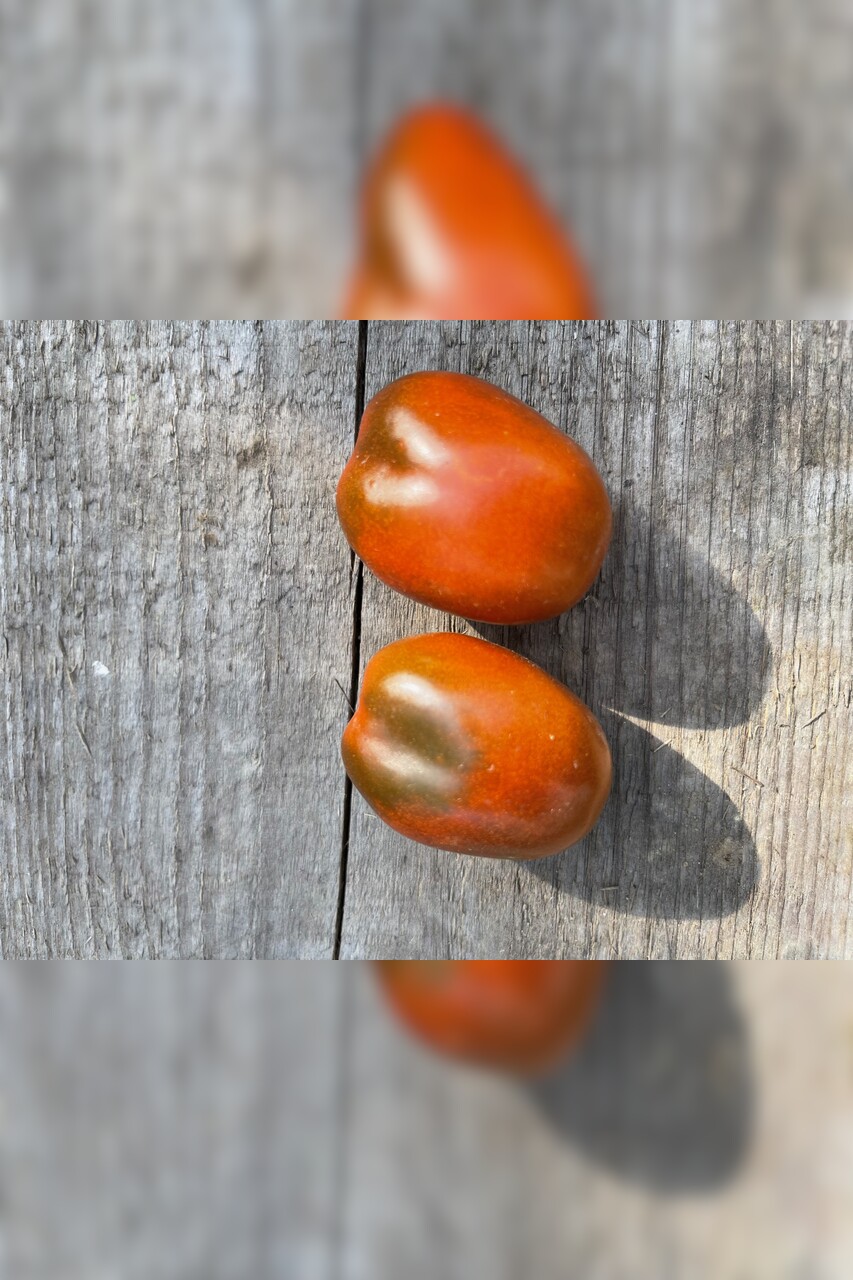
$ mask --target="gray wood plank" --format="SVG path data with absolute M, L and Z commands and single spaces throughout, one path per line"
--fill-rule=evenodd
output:
M 0 403 L 0 602 L 3 672 L 0 942 L 6 955 L 331 955 L 335 949 L 345 796 L 337 749 L 350 681 L 356 577 L 334 516 L 333 489 L 350 447 L 358 375 L 355 325 L 6 326 Z M 617 760 L 613 799 L 585 844 L 557 859 L 520 867 L 448 857 L 400 840 L 353 798 L 341 943 L 343 955 L 850 956 L 851 774 L 850 331 L 842 325 L 483 325 L 370 325 L 366 392 L 412 368 L 450 367 L 482 374 L 527 399 L 591 449 L 616 503 L 616 536 L 599 582 L 583 604 L 557 621 L 528 629 L 478 629 L 528 655 L 580 693 L 602 718 Z M 366 574 L 360 621 L 361 662 L 398 635 L 460 624 L 398 598 Z
M 357 795 L 353 802 L 342 945 L 343 956 L 841 957 L 853 955 L 849 926 L 853 860 L 850 737 L 853 663 L 850 386 L 851 330 L 837 324 L 483 324 L 377 324 L 367 331 L 367 395 L 403 372 L 440 367 L 478 374 L 519 395 L 580 441 L 598 462 L 614 502 L 616 532 L 601 577 L 584 602 L 554 622 L 528 628 L 471 628 L 534 659 L 580 694 L 602 719 L 616 760 L 613 795 L 599 824 L 582 844 L 555 859 L 529 864 L 495 863 L 443 854 L 406 841 L 385 827 Z M 405 634 L 468 625 L 400 598 L 366 573 L 361 623 L 361 667 L 379 647 Z
M 7 325 L 2 332 L 4 377 L 0 386 L 0 601 L 4 711 L 0 724 L 4 778 L 0 832 L 0 942 L 5 955 L 325 956 L 334 948 L 344 795 L 337 743 L 348 711 L 334 681 L 350 684 L 352 624 L 351 564 L 334 515 L 333 490 L 352 441 L 358 326 L 309 323 L 263 326 L 229 323 L 212 325 Z

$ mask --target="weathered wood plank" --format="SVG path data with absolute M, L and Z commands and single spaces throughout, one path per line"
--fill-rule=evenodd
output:
M 534 659 L 580 694 L 603 720 L 615 754 L 615 789 L 601 821 L 585 842 L 558 858 L 532 864 L 490 863 L 433 852 L 397 837 L 356 796 L 352 812 L 342 954 L 385 956 L 848 956 L 853 837 L 850 738 L 853 664 L 850 387 L 851 331 L 840 325 L 720 325 L 379 324 L 368 328 L 367 395 L 406 370 L 446 367 L 482 375 L 524 398 L 580 441 L 596 459 L 614 500 L 616 534 L 601 577 L 586 600 L 562 618 L 531 628 L 474 628 Z M 362 666 L 380 646 L 404 634 L 467 625 L 406 601 L 366 574 L 361 627 Z
M 333 513 L 334 484 L 350 446 L 358 379 L 355 325 L 235 326 L 6 326 L 0 410 L 0 574 L 4 707 L 0 735 L 6 780 L 0 827 L 2 945 L 6 955 L 329 955 L 335 950 L 344 795 L 337 746 L 349 687 L 355 577 Z M 354 797 L 341 947 L 344 955 L 846 956 L 853 952 L 849 926 L 853 849 L 851 816 L 851 528 L 850 330 L 836 325 L 372 325 L 368 331 L 367 393 L 412 368 L 449 367 L 480 373 L 524 397 L 584 443 L 602 468 L 617 509 L 614 545 L 592 595 L 568 616 L 535 628 L 478 630 L 529 655 L 579 692 L 602 718 L 616 755 L 615 793 L 599 826 L 577 851 L 521 868 L 444 856 L 396 838 Z M 399 635 L 458 623 L 397 598 L 367 575 L 360 621 L 361 661 Z
M 2 333 L 4 374 L 0 390 L 0 615 L 4 646 L 0 750 L 5 776 L 0 827 L 0 941 L 5 955 L 323 956 L 333 950 L 344 798 L 337 743 L 347 712 L 333 679 L 350 683 L 352 620 L 350 557 L 334 517 L 333 488 L 352 441 L 358 326 L 316 323 L 288 325 L 9 325 Z

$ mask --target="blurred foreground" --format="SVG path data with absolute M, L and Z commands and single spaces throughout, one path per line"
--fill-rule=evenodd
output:
M 853 293 L 853 10 L 848 0 L 702 0 L 296 0 L 4 0 L 0 7 L 0 314 L 7 316 L 326 316 L 340 313 L 354 260 L 357 193 L 369 158 L 408 106 L 440 98 L 472 107 L 520 159 L 576 244 L 605 314 L 624 316 L 837 316 L 849 312 Z M 495 211 L 482 207 L 484 227 Z
M 615 965 L 595 1027 L 576 1055 L 547 1080 L 531 1084 L 450 1064 L 413 1044 L 386 1013 L 366 965 L 5 966 L 0 973 L 0 1148 L 3 1168 L 0 1273 L 21 1280 L 346 1278 L 350 1280 L 508 1280 L 512 1277 L 633 1280 L 637 1277 L 847 1280 L 853 1270 L 853 988 L 849 966 L 747 963 Z

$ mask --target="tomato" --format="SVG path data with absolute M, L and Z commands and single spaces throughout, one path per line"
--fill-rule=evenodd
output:
M 595 823 L 609 794 L 612 758 L 598 720 L 580 700 L 534 664 L 501 647 L 472 637 L 450 633 L 435 633 L 399 640 L 380 650 L 367 664 L 356 710 L 343 733 L 342 756 L 350 779 L 374 809 L 393 829 L 414 840 L 451 851 L 489 857 L 533 859 L 554 854 L 581 839 Z
M 397 379 L 372 398 L 364 413 L 353 453 L 342 474 L 337 491 L 338 515 L 350 545 L 380 580 L 417 601 L 472 619 L 497 623 L 531 622 L 554 616 L 575 604 L 588 590 L 599 570 L 611 536 L 612 514 L 604 483 L 588 455 L 538 413 L 507 393 L 477 378 L 448 372 L 422 372 Z
M 368 171 L 362 195 L 361 222 L 361 257 L 343 307 L 346 318 L 543 319 L 593 318 L 597 312 L 586 273 L 572 245 L 519 164 L 472 114 L 453 105 L 437 104 L 419 107 L 404 116 L 388 136 Z
M 583 1036 L 599 1001 L 607 965 L 599 961 L 380 961 L 375 963 L 382 989 L 393 1010 L 410 1031 L 436 1051 L 474 1063 L 521 1073 L 539 1072 L 554 1065 Z

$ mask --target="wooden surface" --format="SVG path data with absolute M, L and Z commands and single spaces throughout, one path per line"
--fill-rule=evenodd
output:
M 368 327 L 367 395 L 406 370 L 438 367 L 483 375 L 526 400 L 584 444 L 602 471 L 616 511 L 614 541 L 600 578 L 584 602 L 555 621 L 530 628 L 472 628 L 534 659 L 584 698 L 603 721 L 615 758 L 614 791 L 601 821 L 583 844 L 555 859 L 516 865 L 437 856 L 390 833 L 357 796 L 352 817 L 342 951 L 347 955 L 628 956 L 849 956 L 850 879 L 853 868 L 851 809 L 851 506 L 850 332 L 833 326 L 599 325 L 425 325 Z M 397 597 L 367 574 L 360 632 L 362 662 L 398 635 L 461 624 Z
M 337 742 L 348 712 L 334 681 L 350 682 L 353 604 L 350 554 L 339 533 L 333 503 L 335 477 L 354 437 L 357 325 L 158 325 L 8 326 L 3 333 L 1 557 L 4 713 L 0 727 L 4 785 L 0 848 L 0 938 L 5 955 L 323 956 L 331 953 L 335 929 L 344 794 Z
M 853 956 L 850 914 L 853 844 L 851 753 L 853 538 L 851 527 L 851 331 L 839 325 L 592 324 L 7 325 L 0 388 L 0 618 L 3 670 L 0 938 L 4 955 L 819 957 Z M 492 863 L 429 851 L 395 836 L 345 785 L 337 745 L 360 669 L 378 647 L 405 634 L 467 624 L 409 603 L 354 566 L 334 517 L 334 487 L 352 444 L 361 377 L 368 396 L 400 372 L 442 367 L 476 373 L 519 395 L 579 440 L 598 462 L 615 506 L 615 536 L 601 575 L 587 599 L 565 616 L 533 628 L 477 630 L 528 655 L 582 696 L 602 719 L 615 756 L 614 791 L 599 825 L 579 847 L 537 864 Z
M 363 160 L 399 113 L 412 103 L 443 95 L 472 105 L 510 141 L 575 233 L 598 285 L 606 314 L 622 316 L 821 316 L 849 314 L 853 287 L 850 97 L 851 67 L 850 16 L 846 0 L 747 2 L 740 0 L 367 0 L 190 0 L 178 6 L 168 0 L 7 0 L 0 11 L 0 81 L 6 91 L 0 143 L 0 314 L 6 316 L 335 315 L 352 249 L 355 195 Z
M 386 1018 L 364 969 L 356 965 L 5 966 L 0 974 L 0 1142 L 2 1270 L 16 1280 L 236 1279 L 275 1280 L 519 1280 L 634 1280 L 641 1275 L 677 1280 L 848 1280 L 853 1262 L 853 1096 L 850 1067 L 851 991 L 849 965 L 617 965 L 591 1038 L 549 1082 L 529 1085 L 456 1068 L 419 1050 Z

